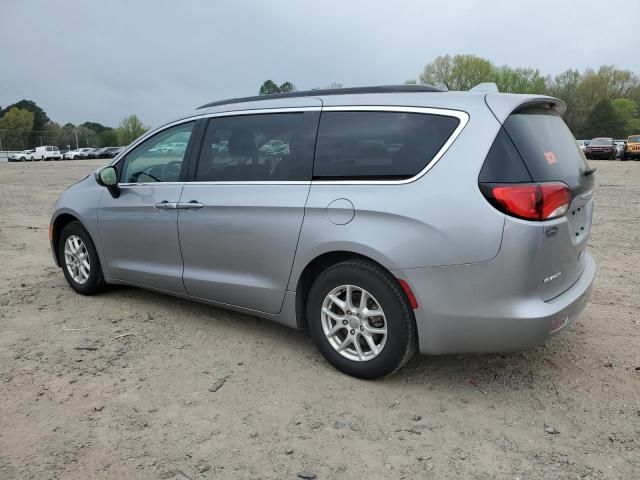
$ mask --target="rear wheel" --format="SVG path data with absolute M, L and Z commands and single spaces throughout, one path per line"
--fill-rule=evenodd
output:
M 65 278 L 71 287 L 77 292 L 84 295 L 92 295 L 104 289 L 105 283 L 96 249 L 88 233 L 80 223 L 76 221 L 65 226 L 60 235 L 58 246 L 58 254 Z
M 369 379 L 385 376 L 398 370 L 412 358 L 417 350 L 417 335 L 413 313 L 404 293 L 395 279 L 389 273 L 372 263 L 360 260 L 351 260 L 334 265 L 320 274 L 311 287 L 307 304 L 307 315 L 311 335 L 322 355 L 337 369 L 352 376 Z

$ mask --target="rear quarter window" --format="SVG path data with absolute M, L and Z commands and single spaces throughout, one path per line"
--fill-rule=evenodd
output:
M 350 112 L 323 112 L 320 121 L 313 172 L 314 179 L 405 179 L 415 176 L 429 164 L 453 133 L 459 124 L 459 118 L 439 115 L 398 112 Z

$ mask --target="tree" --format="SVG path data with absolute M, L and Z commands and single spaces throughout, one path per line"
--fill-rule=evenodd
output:
M 279 86 L 280 93 L 287 93 L 295 91 L 296 89 L 295 85 L 292 83 L 287 81 L 282 84 Z
M 128 145 L 147 131 L 148 129 L 136 115 L 130 115 L 123 120 L 117 130 L 118 143 L 121 145 Z
M 261 86 L 259 91 L 259 95 L 267 95 L 271 94 L 280 93 L 279 88 L 276 83 L 271 80 L 266 80 Z
M 531 68 L 512 68 L 508 66 L 502 66 L 496 70 L 495 82 L 500 92 L 509 93 L 522 93 L 539 94 L 543 93 L 547 90 L 546 79 L 540 74 L 539 70 Z
M 433 62 L 426 65 L 419 77 L 420 84 L 428 84 L 450 90 L 468 90 L 480 83 L 487 82 L 494 82 L 496 78 L 496 69 L 490 61 L 473 55 L 456 55 L 452 57 L 450 55 L 438 56 Z
M 281 93 L 286 93 L 291 92 L 297 90 L 294 84 L 287 81 L 279 86 L 272 80 L 266 80 L 262 85 L 259 90 L 259 95 L 267 95 Z
M 612 132 L 612 136 L 619 138 L 625 138 L 632 134 L 637 132 L 637 126 L 640 125 L 640 118 L 638 108 L 638 104 L 632 100 L 624 98 L 619 98 L 611 101 L 611 105 L 616 117 L 620 120 L 621 126 L 621 130 Z
M 99 134 L 106 130 L 110 128 L 96 122 L 84 122 L 81 126 L 88 128 Z
M 588 117 L 584 131 L 587 138 L 602 136 L 614 136 L 625 128 L 622 120 L 617 116 L 611 101 L 604 99 L 598 102 L 594 107 Z
M 78 145 L 80 148 L 87 147 L 96 147 L 98 144 L 98 136 L 96 132 L 86 127 L 82 126 L 78 126 L 75 130 L 75 133 L 77 133 L 78 139 Z M 74 141 L 72 144 L 76 143 L 74 137 Z
M 98 134 L 98 144 L 102 147 L 118 146 L 118 130 L 110 128 L 107 128 Z
M 12 107 L 0 118 L 0 136 L 2 140 L 2 148 L 5 150 L 22 150 L 30 147 L 29 137 L 33 129 L 34 119 L 34 114 L 28 110 Z
M 29 111 L 33 113 L 34 117 L 32 131 L 28 138 L 28 144 L 32 146 L 38 144 L 37 138 L 44 130 L 45 126 L 50 120 L 45 111 L 34 102 L 30 100 L 25 99 L 8 106 L 2 111 L 0 111 L 0 117 L 2 116 L 12 108 L 16 108 Z

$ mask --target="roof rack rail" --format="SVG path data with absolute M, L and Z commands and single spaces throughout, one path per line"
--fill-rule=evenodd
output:
M 323 89 L 263 95 L 247 97 L 235 98 L 212 102 L 198 107 L 200 109 L 229 104 L 250 102 L 254 101 L 290 98 L 335 95 L 360 94 L 374 93 L 397 93 L 420 92 L 443 92 L 444 90 L 428 85 L 414 85 L 397 85 L 381 86 L 355 87 L 331 89 Z

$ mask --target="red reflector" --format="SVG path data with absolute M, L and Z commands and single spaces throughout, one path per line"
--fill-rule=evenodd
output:
M 402 279 L 398 279 L 398 281 L 400 285 L 404 291 L 410 303 L 412 309 L 416 310 L 418 307 L 418 302 L 409 285 L 406 281 Z
M 49 240 L 52 241 L 53 241 L 54 225 L 52 224 L 50 224 L 49 231 Z
M 486 197 L 499 209 L 509 215 L 530 220 L 545 220 L 558 217 L 566 213 L 571 202 L 572 194 L 568 187 L 563 182 L 547 182 L 545 183 L 515 184 L 482 184 L 482 190 Z

